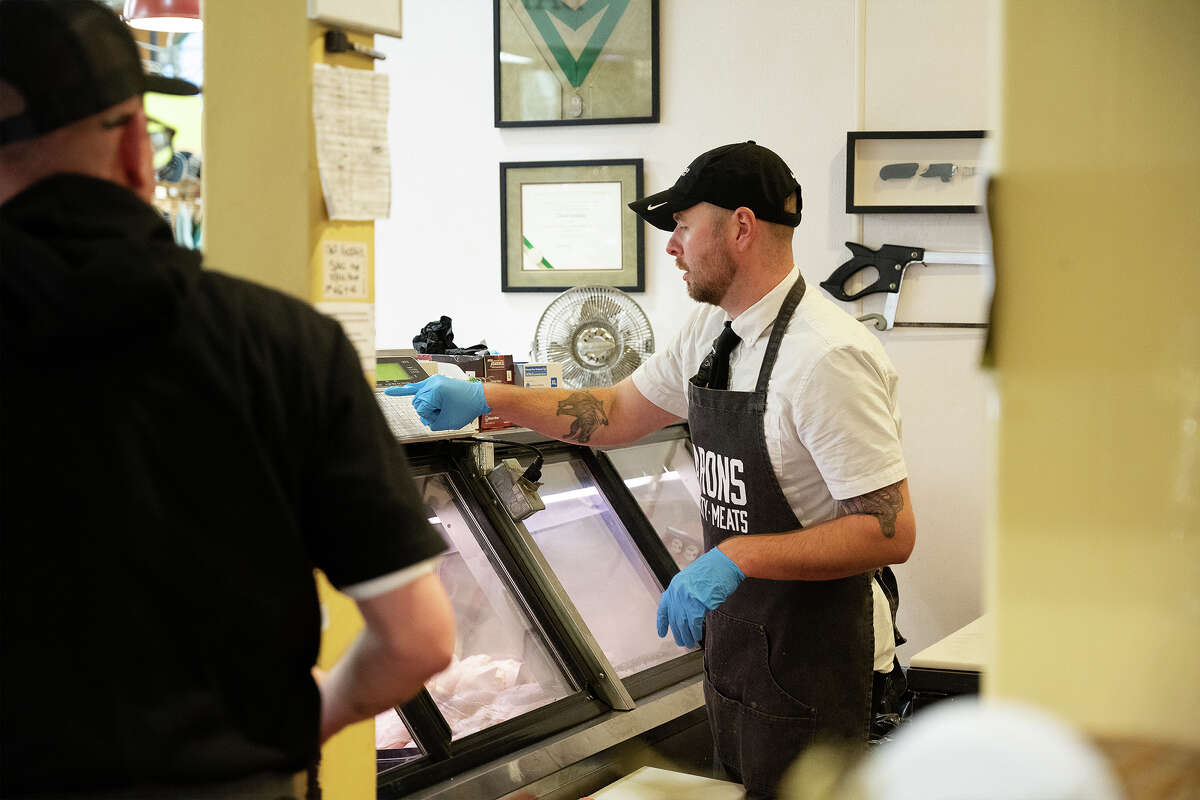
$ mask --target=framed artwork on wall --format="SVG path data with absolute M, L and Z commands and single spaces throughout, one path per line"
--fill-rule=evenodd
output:
M 981 130 L 959 130 L 955 131 L 852 131 L 847 133 L 846 196 L 846 213 L 973 213 L 978 211 L 983 194 L 982 150 L 986 132 Z
M 658 0 L 494 0 L 494 95 L 496 127 L 506 127 L 659 122 Z
M 644 233 L 642 220 L 626 206 L 643 194 L 643 160 L 637 159 L 573 161 L 509 162 L 500 163 L 501 243 L 501 287 L 503 292 L 560 292 L 572 287 L 598 285 L 615 287 L 627 292 L 644 292 Z

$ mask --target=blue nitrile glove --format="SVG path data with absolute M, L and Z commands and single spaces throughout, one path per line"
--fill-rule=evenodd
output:
M 661 597 L 657 613 L 657 628 L 659 637 L 665 637 L 669 627 L 678 646 L 693 648 L 702 636 L 705 613 L 720 606 L 746 577 L 739 567 L 715 546 L 677 574 Z
M 419 382 L 400 386 L 387 387 L 384 394 L 392 396 L 413 396 L 413 406 L 424 424 L 432 430 L 439 431 L 460 429 L 478 417 L 491 411 L 484 398 L 483 382 L 467 381 L 435 375 Z

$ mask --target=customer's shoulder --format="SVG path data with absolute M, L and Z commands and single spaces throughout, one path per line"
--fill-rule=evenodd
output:
M 230 303 L 246 304 L 250 303 L 264 306 L 272 309 L 277 308 L 288 309 L 307 306 L 304 302 L 275 288 L 251 280 L 226 273 L 206 265 L 200 275 L 199 288 L 213 298 Z
M 320 313 L 308 303 L 274 288 L 215 270 L 206 269 L 201 272 L 198 289 L 203 299 L 204 312 L 210 317 L 210 322 L 229 327 L 223 332 L 233 336 L 238 330 L 256 339 L 272 340 L 283 345 L 293 345 L 318 352 L 328 349 L 341 335 L 341 328 L 335 320 Z
M 280 323 L 290 324 L 305 323 L 326 327 L 337 324 L 329 318 L 321 314 L 308 303 L 277 289 L 253 281 L 206 268 L 201 274 L 200 288 L 211 302 L 234 309 L 251 319 L 257 320 L 265 324 Z

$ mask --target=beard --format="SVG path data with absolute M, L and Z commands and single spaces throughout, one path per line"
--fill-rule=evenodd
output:
M 677 258 L 677 265 L 687 269 L 689 273 L 687 288 L 689 297 L 698 302 L 719 306 L 734 278 L 737 270 L 733 259 L 726 249 L 716 249 L 707 260 L 702 275 L 688 266 L 686 262 Z

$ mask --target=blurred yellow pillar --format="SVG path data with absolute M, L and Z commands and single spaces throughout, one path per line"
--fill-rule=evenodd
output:
M 1200 4 L 1191 0 L 1009 0 L 1004 3 L 1003 80 L 998 176 L 991 193 L 998 290 L 993 329 L 998 407 L 997 492 L 989 576 L 989 605 L 995 612 L 995 648 L 984 692 L 1035 701 L 1099 735 L 1139 737 L 1200 747 L 1200 55 Z

